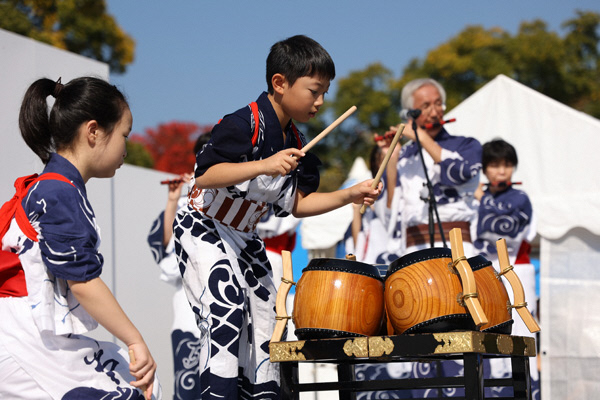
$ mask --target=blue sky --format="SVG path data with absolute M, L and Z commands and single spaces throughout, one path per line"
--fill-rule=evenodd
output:
M 265 62 L 270 46 L 277 41 L 296 34 L 306 34 L 321 43 L 332 56 L 336 64 L 337 78 L 378 61 L 393 71 L 397 78 L 412 57 L 423 58 L 429 51 L 457 34 L 468 25 L 481 25 L 487 29 L 496 26 L 515 34 L 521 22 L 539 18 L 547 23 L 549 29 L 562 34 L 561 23 L 576 16 L 575 9 L 600 12 L 600 2 L 596 0 L 453 0 L 424 0 L 411 2 L 402 0 L 307 0 L 301 1 L 279 0 L 182 0 L 175 2 L 146 2 L 126 0 L 107 0 L 108 12 L 116 17 L 118 24 L 136 40 L 135 60 L 125 75 L 112 75 L 110 79 L 127 94 L 134 117 L 133 133 L 143 133 L 144 129 L 173 121 L 213 124 L 224 115 L 254 100 L 265 88 Z M 336 88 L 334 79 L 329 93 L 334 93 Z

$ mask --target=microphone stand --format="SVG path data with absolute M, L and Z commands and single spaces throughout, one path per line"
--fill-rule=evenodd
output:
M 425 198 L 421 195 L 421 199 L 428 202 L 428 221 L 430 241 L 430 245 L 433 249 L 435 242 L 435 238 L 434 213 L 438 223 L 438 227 L 442 239 L 443 247 L 447 247 L 446 241 L 437 208 L 437 203 L 434 196 L 433 187 L 429 178 L 427 168 L 424 160 L 422 148 L 419 138 L 416 120 L 421 115 L 421 110 L 418 109 L 409 111 L 409 115 L 412 119 L 412 127 L 415 134 L 415 139 L 423 168 L 426 181 L 424 185 L 427 189 L 427 197 Z

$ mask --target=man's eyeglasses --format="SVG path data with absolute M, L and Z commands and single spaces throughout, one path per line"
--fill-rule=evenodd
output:
M 419 107 L 416 107 L 421 110 L 422 114 L 430 113 L 433 108 L 434 108 L 438 111 L 445 111 L 446 107 L 444 103 L 440 101 L 437 101 L 433 103 L 425 103 Z

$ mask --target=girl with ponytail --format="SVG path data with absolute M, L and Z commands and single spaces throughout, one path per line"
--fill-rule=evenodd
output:
M 60 80 L 39 79 L 30 86 L 23 99 L 19 117 L 19 125 L 23 139 L 46 166 L 41 174 L 19 178 L 15 184 L 18 193 L 0 209 L 0 237 L 2 244 L 0 267 L 0 398 L 73 399 L 125 398 L 129 399 L 160 398 L 160 386 L 155 379 L 156 364 L 142 336 L 126 315 L 100 276 L 104 258 L 99 251 L 100 235 L 93 209 L 87 198 L 85 184 L 91 178 L 112 178 L 126 156 L 125 144 L 132 127 L 132 116 L 126 99 L 116 87 L 100 79 L 82 76 L 63 85 Z M 82 335 L 96 327 L 99 323 L 128 347 L 127 351 L 112 343 L 98 341 Z M 48 112 L 48 96 L 54 97 L 54 103 Z

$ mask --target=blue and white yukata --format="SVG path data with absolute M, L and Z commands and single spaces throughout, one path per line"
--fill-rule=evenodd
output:
M 276 288 L 264 244 L 256 232 L 256 224 L 270 207 L 276 216 L 286 217 L 293 209 L 297 188 L 306 194 L 316 191 L 319 183 L 318 159 L 309 153 L 300 160 L 299 168 L 287 175 L 274 177 L 262 175 L 245 182 L 225 188 L 200 190 L 196 188 L 190 193 L 187 207 L 179 211 L 174 222 L 175 244 L 185 292 L 196 315 L 201 334 L 200 373 L 203 399 L 279 399 L 279 367 L 269 361 L 268 345 L 274 329 Z M 286 148 L 301 148 L 306 141 L 291 123 L 287 126 L 285 143 L 279 120 L 265 92 L 257 100 L 259 119 L 259 129 L 254 145 L 252 140 L 255 121 L 250 107 L 245 107 L 225 117 L 212 131 L 211 139 L 197 155 L 195 175 L 200 176 L 211 166 L 222 162 L 239 163 L 266 158 Z
M 519 250 L 524 240 L 532 241 L 527 237 L 532 229 L 533 213 L 531 203 L 526 193 L 510 186 L 506 190 L 492 194 L 489 190 L 485 191 L 478 208 L 477 234 L 474 246 L 476 251 L 490 261 L 497 261 L 496 241 L 501 238 L 505 239 L 511 263 L 515 262 Z
M 422 153 L 436 200 L 439 217 L 442 222 L 465 221 L 471 223 L 470 236 L 474 238 L 477 213 L 477 205 L 473 195 L 479 184 L 481 165 L 482 148 L 477 139 L 451 135 L 443 128 L 434 139 L 442 149 L 440 163 L 436 164 L 424 148 Z M 417 145 L 413 142 L 401 148 L 398 163 L 398 175 L 389 217 L 388 230 L 389 237 L 387 253 L 377 261 L 388 264 L 399 257 L 431 246 L 429 242 L 411 246 L 407 246 L 406 228 L 429 223 L 429 210 L 427 201 L 422 200 L 427 194 L 426 180 Z M 474 255 L 471 250 L 470 243 L 464 242 L 464 249 L 467 256 Z M 442 241 L 435 242 L 435 247 L 442 247 Z M 435 220 L 436 232 L 438 229 L 437 220 Z M 463 231 L 463 237 L 467 235 Z
M 183 288 L 181 275 L 177 259 L 174 250 L 174 235 L 166 246 L 163 245 L 164 229 L 164 211 L 159 216 L 154 220 L 147 239 L 154 259 L 160 268 L 160 279 L 176 288 L 172 301 L 173 317 L 171 332 L 171 339 L 174 368 L 174 400 L 194 400 L 200 398 L 199 355 L 200 351 L 200 333 L 196 324 L 195 315 L 189 305 Z M 178 210 L 187 205 L 187 192 L 185 187 L 181 190 L 183 194 L 178 201 Z
M 536 233 L 534 216 L 530 199 L 524 191 L 509 186 L 505 190 L 493 194 L 487 189 L 480 201 L 477 226 L 477 234 L 474 246 L 476 251 L 490 261 L 499 273 L 500 271 L 496 246 L 496 241 L 501 238 L 505 239 L 509 255 L 509 260 L 523 286 L 528 309 L 535 318 L 537 314 L 537 303 L 535 273 L 535 267 L 531 264 L 528 253 L 529 245 Z M 498 378 L 511 377 L 510 359 L 491 359 L 491 378 Z M 513 311 L 512 315 L 514 323 L 512 327 L 511 335 L 535 337 L 528 329 L 517 313 Z M 531 383 L 534 398 L 539 398 L 539 375 L 535 358 L 530 358 L 530 367 Z M 507 388 L 489 388 L 497 396 L 511 395 Z M 514 304 L 514 293 L 509 283 L 503 278 L 511 303 Z
M 18 254 L 25 275 L 27 296 L 0 298 L 0 397 L 9 399 L 24 398 L 47 399 L 143 399 L 142 393 L 128 383 L 136 379 L 129 373 L 129 357 L 127 351 L 110 342 L 102 342 L 81 335 L 95 328 L 98 324 L 77 301 L 70 290 L 67 280 L 88 281 L 100 276 L 104 260 L 98 249 L 100 244 L 100 231 L 93 211 L 87 198 L 85 184 L 79 172 L 68 160 L 54 153 L 44 169 L 44 173 L 53 172 L 63 176 L 73 184 L 56 180 L 39 181 L 31 185 L 21 203 L 29 222 L 36 232 L 38 241 L 28 238 L 14 218 L 2 241 L 2 249 Z M 154 380 L 154 398 L 161 398 L 159 382 Z
M 271 209 L 261 219 L 256 228 L 259 236 L 265 243 L 266 253 L 270 263 L 273 274 L 273 280 L 276 288 L 278 289 L 283 275 L 283 262 L 281 252 L 284 250 L 292 252 L 295 246 L 297 237 L 296 230 L 301 220 L 291 215 L 284 217 L 277 217 Z

